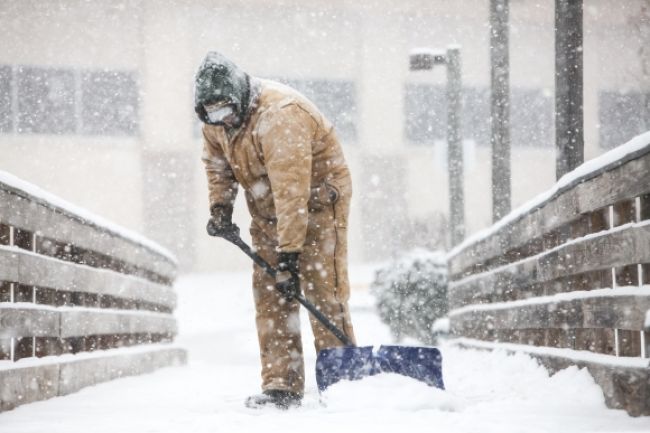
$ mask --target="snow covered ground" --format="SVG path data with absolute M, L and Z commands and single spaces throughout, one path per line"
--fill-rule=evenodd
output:
M 587 372 L 572 368 L 551 377 L 531 359 L 523 355 L 511 356 L 498 352 L 465 351 L 442 345 L 443 371 L 447 391 L 436 390 L 404 377 L 385 374 L 358 382 L 340 383 L 330 388 L 320 400 L 316 390 L 313 368 L 315 358 L 305 316 L 303 322 L 308 373 L 307 392 L 303 408 L 285 412 L 274 409 L 250 410 L 241 404 L 246 396 L 259 390 L 257 347 L 249 276 L 245 274 L 188 275 L 178 281 L 180 332 L 178 342 L 189 350 L 190 357 L 188 367 L 162 369 L 152 374 L 122 379 L 83 390 L 73 395 L 27 405 L 0 415 L 0 432 L 14 433 L 163 432 L 311 432 L 455 432 L 505 433 L 524 432 L 650 432 L 650 418 L 631 418 L 625 412 L 606 409 L 601 391 Z M 370 268 L 354 268 L 353 273 L 353 318 L 359 342 L 364 345 L 390 342 L 390 336 L 373 311 L 373 299 L 362 289 L 371 276 Z

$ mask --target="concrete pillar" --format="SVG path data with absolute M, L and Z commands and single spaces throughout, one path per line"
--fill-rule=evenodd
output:
M 510 112 L 509 65 L 509 0 L 490 0 L 490 43 L 491 65 L 491 134 L 492 156 L 492 190 L 493 222 L 498 221 L 511 210 Z
M 558 179 L 584 162 L 584 125 L 583 102 L 583 5 L 582 0 L 555 0 L 555 64 L 556 138 L 556 178 Z

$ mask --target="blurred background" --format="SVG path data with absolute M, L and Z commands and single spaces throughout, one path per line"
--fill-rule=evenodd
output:
M 462 58 L 462 131 L 465 167 L 465 218 L 467 235 L 492 224 L 490 124 L 489 2 L 485 0 L 374 0 L 361 2 L 338 0 L 227 1 L 197 0 L 156 1 L 0 0 L 0 168 L 133 230 L 143 233 L 178 254 L 183 272 L 249 268 L 249 260 L 222 242 L 204 234 L 208 216 L 207 185 L 200 158 L 202 145 L 199 123 L 193 111 L 193 75 L 207 50 L 219 50 L 252 75 L 283 81 L 309 96 L 336 125 L 353 176 L 354 194 L 349 232 L 350 260 L 354 263 L 385 260 L 414 245 L 440 250 L 449 248 L 445 78 L 444 67 L 427 72 L 409 72 L 409 51 L 423 47 L 442 49 L 459 44 Z M 650 2 L 646 0 L 589 0 L 584 7 L 584 79 L 585 161 L 592 158 L 650 128 Z M 554 81 L 554 1 L 510 0 L 510 56 L 512 172 L 512 204 L 514 208 L 555 184 Z M 236 205 L 235 221 L 246 228 L 249 220 L 242 193 Z

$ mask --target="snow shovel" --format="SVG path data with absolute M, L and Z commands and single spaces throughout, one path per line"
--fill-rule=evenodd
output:
M 316 376 L 318 388 L 321 392 L 331 385 L 341 380 L 355 380 L 385 372 L 391 372 L 407 376 L 423 382 L 430 386 L 444 389 L 442 377 L 442 358 L 438 349 L 431 347 L 381 346 L 376 354 L 373 353 L 373 346 L 358 347 L 333 323 L 300 293 L 295 299 L 301 304 L 320 322 L 342 342 L 345 346 L 323 349 L 318 353 L 316 364 Z M 266 272 L 275 279 L 277 271 L 242 240 L 237 231 L 233 231 L 221 236 L 238 247 Z

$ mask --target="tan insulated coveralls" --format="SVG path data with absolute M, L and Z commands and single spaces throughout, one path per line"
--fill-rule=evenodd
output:
M 238 183 L 243 187 L 252 220 L 250 230 L 256 251 L 273 266 L 277 266 L 278 252 L 300 252 L 301 288 L 307 299 L 315 305 L 354 341 L 354 336 L 348 308 L 349 288 L 347 265 L 347 228 L 351 190 L 351 178 L 338 140 L 331 124 L 310 101 L 289 87 L 267 80 L 255 81 L 257 91 L 251 101 L 250 116 L 231 138 L 222 126 L 204 125 L 204 160 L 209 184 L 210 204 L 231 204 L 236 196 Z M 297 301 L 286 302 L 274 288 L 275 280 L 254 265 L 253 285 L 262 371 L 262 390 L 279 389 L 303 394 L 304 388 L 304 370 Z M 310 315 L 316 350 L 343 345 L 340 341 Z

